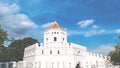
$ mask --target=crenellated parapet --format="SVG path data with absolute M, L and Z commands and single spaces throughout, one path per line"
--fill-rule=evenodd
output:
M 40 47 L 38 43 L 36 43 L 32 45 L 25 48 L 24 51 L 24 55 L 23 59 L 25 60 L 31 58 L 32 60 L 36 58 L 35 57 L 37 52 L 38 49 L 39 51 L 39 47 Z
M 70 47 L 78 49 L 85 50 L 86 52 L 87 48 L 84 46 L 73 43 L 70 43 Z
M 99 58 L 103 59 L 107 59 L 107 56 L 101 55 L 103 54 L 98 54 L 90 52 L 87 52 L 86 55 L 89 56 Z

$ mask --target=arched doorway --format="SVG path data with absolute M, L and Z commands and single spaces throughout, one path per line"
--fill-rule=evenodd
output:
M 80 62 L 78 62 L 76 66 L 76 68 L 80 68 Z

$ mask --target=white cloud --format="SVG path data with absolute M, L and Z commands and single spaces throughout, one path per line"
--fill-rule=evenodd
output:
M 10 4 L 0 3 L 0 23 L 4 29 L 6 29 L 8 32 L 9 36 L 13 36 L 15 37 L 19 36 L 17 37 L 28 35 L 26 34 L 30 29 L 34 28 L 37 28 L 37 25 L 29 19 L 29 17 L 25 14 L 19 13 L 20 9 L 20 7 L 18 5 L 14 4 L 8 5 Z
M 50 25 L 54 23 L 55 22 L 49 22 L 47 23 L 42 25 L 41 27 L 44 29 L 50 27 Z
M 89 37 L 94 35 L 97 34 L 97 31 L 93 29 L 85 33 L 85 37 Z
M 85 28 L 92 24 L 94 25 L 92 25 L 92 29 L 88 30 L 81 31 L 77 30 L 73 31 L 75 30 L 69 31 L 69 35 L 84 35 L 86 37 L 90 37 L 94 35 L 98 35 L 105 34 L 107 32 L 103 29 L 99 29 L 98 26 L 93 24 L 94 23 L 94 20 L 93 19 L 89 19 L 87 20 L 83 20 L 77 23 L 83 28 Z
M 98 34 L 104 34 L 106 32 L 103 28 L 102 30 L 98 31 Z
M 120 29 L 117 29 L 116 32 L 119 33 L 120 33 Z
M 20 7 L 15 4 L 10 5 L 3 3 L 0 2 L 0 14 L 1 16 L 5 16 L 11 14 L 18 12 L 19 12 Z
M 103 30 L 99 30 L 94 29 L 90 30 L 87 32 L 86 32 L 84 36 L 86 37 L 90 37 L 90 36 L 103 34 L 105 33 L 105 30 L 101 29 Z
M 101 46 L 93 50 L 90 50 L 91 52 L 100 54 L 107 55 L 112 51 L 114 50 L 114 48 L 113 44 L 107 44 L 103 45 L 99 45 Z
M 70 30 L 68 33 L 69 36 L 74 35 L 82 35 L 86 37 L 90 37 L 96 35 L 100 35 L 108 33 L 103 29 L 99 29 L 98 27 L 99 26 L 94 24 L 92 25 L 92 29 L 90 29 L 91 27 L 87 28 L 89 29 L 91 30 L 83 30 L 85 31 L 77 30 Z M 83 28 L 85 28 L 92 24 L 94 21 L 93 19 L 89 19 L 87 20 L 83 20 L 77 23 Z
M 84 31 L 80 31 L 74 30 L 68 30 L 68 36 L 77 35 L 84 35 L 86 33 Z
M 91 26 L 95 29 L 99 27 L 96 25 Z
M 81 28 L 85 28 L 92 24 L 94 21 L 93 19 L 89 19 L 87 20 L 83 20 L 78 22 L 77 24 L 80 25 Z
M 23 29 L 36 28 L 37 26 L 37 25 L 31 21 L 30 20 L 27 15 L 23 14 L 15 14 L 17 15 L 12 15 L 8 16 L 4 19 L 5 18 L 1 19 L 4 21 L 2 21 L 6 27 L 8 27 L 14 29 L 21 29 L 25 28 Z
M 106 33 L 107 32 L 103 29 L 99 30 L 100 29 L 94 29 L 94 28 L 88 31 L 84 31 L 76 30 L 68 30 L 68 36 L 77 35 L 82 35 L 86 37 L 90 37 L 96 35 L 101 35 Z

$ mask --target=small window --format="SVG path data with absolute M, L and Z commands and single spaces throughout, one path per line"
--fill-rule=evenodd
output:
M 46 41 L 48 41 L 48 38 L 46 38 Z
M 88 62 L 85 63 L 88 64 Z
M 44 50 L 42 50 L 42 54 L 44 54 Z
M 50 50 L 50 54 L 52 54 L 52 50 Z
M 58 38 L 54 37 L 54 41 L 57 41 L 57 39 Z
M 58 54 L 60 54 L 60 51 L 58 49 Z
M 56 32 L 53 33 L 56 34 Z
M 64 37 L 63 40 L 64 42 Z
M 56 33 L 59 34 L 59 32 Z

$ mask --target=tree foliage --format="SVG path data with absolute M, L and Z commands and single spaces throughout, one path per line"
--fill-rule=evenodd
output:
M 38 42 L 37 40 L 30 37 L 22 39 L 15 40 L 14 38 L 8 40 L 8 35 L 7 32 L 8 31 L 3 30 L 0 25 L 0 62 L 4 62 L 8 61 L 6 62 L 11 61 L 19 61 L 23 59 L 24 49 L 26 47 L 31 45 L 35 43 L 39 43 Z M 8 41 L 6 40 L 10 41 L 11 43 L 10 42 L 10 46 L 9 44 L 7 48 L 6 46 L 5 48 L 4 43 L 6 41 Z
M 24 50 L 24 48 L 38 42 L 37 40 L 29 37 L 30 38 L 25 38 L 21 40 L 20 39 L 18 40 L 13 41 L 9 46 L 8 49 L 8 54 L 6 55 L 9 55 L 8 59 L 9 57 L 8 61 L 18 61 L 23 60 Z
M 4 42 L 4 41 L 8 40 L 7 35 L 8 37 L 7 31 L 3 30 L 0 25 L 0 46 L 3 46 Z
M 4 42 L 8 40 L 7 35 L 8 37 L 7 31 L 3 30 L 0 25 L 0 61 L 5 61 L 6 59 L 5 55 L 6 56 L 5 52 L 6 53 L 7 49 L 8 48 L 4 46 Z
M 109 53 L 110 59 L 111 62 L 115 65 L 120 65 L 120 44 L 118 44 L 115 46 L 115 50 Z
M 111 52 L 109 53 L 110 59 L 111 62 L 115 65 L 120 65 L 120 44 L 118 44 L 114 47 L 115 49 Z M 120 39 L 120 35 L 118 35 L 119 41 Z

